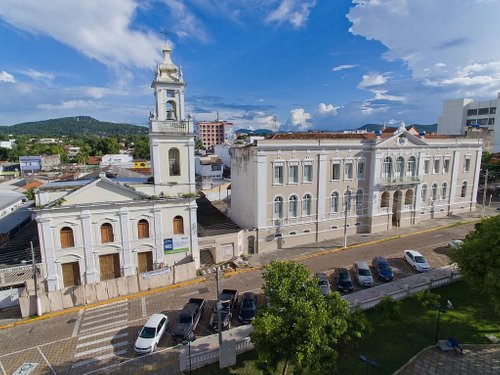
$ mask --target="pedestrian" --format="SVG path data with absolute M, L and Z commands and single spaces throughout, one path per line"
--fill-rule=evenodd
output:
M 456 354 L 461 353 L 459 354 L 463 354 L 463 350 L 461 346 L 459 345 L 458 340 L 453 336 L 455 335 L 451 335 L 448 339 L 449 345 L 454 349 Z

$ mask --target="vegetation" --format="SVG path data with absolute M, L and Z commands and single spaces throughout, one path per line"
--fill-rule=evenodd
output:
M 380 312 L 382 319 L 382 325 L 386 326 L 390 326 L 390 325 L 395 323 L 401 321 L 402 315 L 401 301 L 394 300 L 391 296 L 386 296 L 388 297 L 384 297 L 376 307 L 376 309 Z
M 360 313 L 350 315 L 347 302 L 336 292 L 324 297 L 318 287 L 318 279 L 310 277 L 308 268 L 292 261 L 286 262 L 275 262 L 270 263 L 263 272 L 264 283 L 263 287 L 268 303 L 257 316 L 254 322 L 255 331 L 250 335 L 258 356 L 259 362 L 272 372 L 277 370 L 279 363 L 283 363 L 282 374 L 286 374 L 289 366 L 292 365 L 295 373 L 318 374 L 324 369 L 335 370 L 337 354 L 337 345 L 339 341 L 346 342 L 355 337 L 360 337 L 365 328 L 366 321 L 351 321 L 360 317 Z
M 362 374 L 366 372 L 366 365 L 358 359 L 361 354 L 376 360 L 378 368 L 370 373 L 385 374 L 392 373 L 402 366 L 417 353 L 424 348 L 434 344 L 437 316 L 436 309 L 424 307 L 418 297 L 402 300 L 401 308 L 403 319 L 387 328 L 383 323 L 384 319 L 381 312 L 375 309 L 366 312 L 367 317 L 373 328 L 373 332 L 363 335 L 357 346 L 341 347 L 337 364 L 337 371 L 333 372 L 325 368 L 321 374 Z M 438 301 L 442 303 L 448 299 L 452 301 L 454 308 L 441 315 L 441 321 L 439 329 L 439 338 L 446 338 L 453 334 L 461 344 L 488 344 L 485 334 L 493 334 L 500 337 L 500 325 L 488 297 L 478 295 L 474 289 L 464 282 L 458 282 L 439 289 L 439 293 L 443 298 Z M 255 350 L 238 356 L 238 363 L 229 369 L 219 370 L 218 363 L 192 372 L 197 375 L 263 375 Z M 280 363 L 276 371 L 269 373 L 276 375 L 283 369 Z
M 490 298 L 495 308 L 496 313 L 500 316 L 500 278 L 498 275 L 500 268 L 500 216 L 498 215 L 483 220 L 475 225 L 475 229 L 467 235 L 463 244 L 457 248 L 450 250 L 449 255 L 452 261 L 457 263 L 464 278 L 476 291 Z

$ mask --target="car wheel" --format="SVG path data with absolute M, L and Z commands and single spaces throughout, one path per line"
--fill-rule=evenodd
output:
M 417 270 L 417 269 L 415 265 L 413 265 L 413 268 L 416 272 Z

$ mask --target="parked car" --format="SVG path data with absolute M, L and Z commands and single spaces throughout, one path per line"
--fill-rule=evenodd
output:
M 394 276 L 393 273 L 392 269 L 389 263 L 384 257 L 380 256 L 375 256 L 377 257 L 373 258 L 372 265 L 374 272 L 377 276 L 379 280 L 392 281 Z
M 363 261 L 356 261 L 353 265 L 353 270 L 357 280 L 358 285 L 361 286 L 370 287 L 374 285 L 374 280 L 370 269 L 367 263 Z
M 237 290 L 227 289 L 223 289 L 220 294 L 221 308 L 221 319 L 222 331 L 226 330 L 230 328 L 233 314 L 237 305 Z M 211 328 L 215 331 L 218 331 L 218 315 L 217 302 L 213 308 L 209 323 Z
M 327 295 L 331 293 L 331 289 L 330 282 L 329 282 L 327 274 L 324 272 L 319 272 L 314 275 L 319 279 L 318 284 L 319 288 L 321 291 L 323 295 Z
M 172 337 L 178 342 L 186 340 L 194 340 L 194 331 L 196 328 L 201 317 L 205 301 L 204 299 L 194 298 L 190 298 L 187 304 L 183 308 L 176 323 L 173 328 Z
M 240 306 L 238 319 L 245 324 L 251 323 L 255 318 L 257 310 L 257 299 L 255 293 L 248 292 L 243 294 Z
M 134 348 L 137 353 L 142 354 L 153 352 L 156 348 L 159 342 L 166 331 L 168 326 L 168 317 L 163 314 L 153 314 L 148 320 L 140 331 L 135 343 Z
M 412 250 L 404 250 L 404 258 L 416 271 L 420 272 L 424 272 L 429 271 L 430 267 L 426 260 L 418 251 Z
M 345 268 L 339 268 L 335 270 L 334 277 L 335 281 L 337 284 L 337 288 L 339 291 L 346 292 L 350 292 L 353 290 L 353 286 L 351 278 L 347 269 Z
M 453 239 L 448 242 L 448 248 L 459 248 L 463 244 L 463 240 L 457 239 Z

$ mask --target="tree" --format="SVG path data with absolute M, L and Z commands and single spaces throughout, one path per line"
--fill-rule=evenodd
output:
M 497 314 L 500 314 L 500 278 L 498 274 L 500 267 L 500 214 L 483 220 L 475 225 L 475 229 L 467 235 L 463 244 L 457 248 L 449 250 L 449 255 L 452 261 L 457 263 L 466 282 L 470 284 L 480 292 L 492 299 Z
M 482 164 L 486 164 L 490 162 L 493 155 L 492 154 L 492 153 L 486 150 L 484 150 L 482 154 L 481 162 Z
M 382 318 L 382 323 L 384 326 L 388 326 L 395 322 L 399 322 L 402 318 L 401 302 L 395 300 L 390 296 L 385 296 L 376 307 L 377 310 L 381 312 Z
M 318 374 L 323 369 L 335 370 L 337 351 L 336 347 L 341 339 L 346 338 L 348 328 L 352 326 L 356 330 L 363 330 L 363 324 L 350 322 L 348 303 L 336 292 L 324 297 L 318 287 L 318 280 L 309 276 L 309 270 L 303 265 L 298 264 L 292 261 L 282 262 L 273 261 L 265 269 L 263 273 L 264 283 L 263 287 L 268 303 L 259 313 L 254 322 L 255 331 L 250 335 L 258 354 L 259 362 L 266 364 L 268 369 L 276 370 L 280 362 L 284 363 L 282 374 L 286 374 L 290 364 L 294 366 L 294 373 Z

